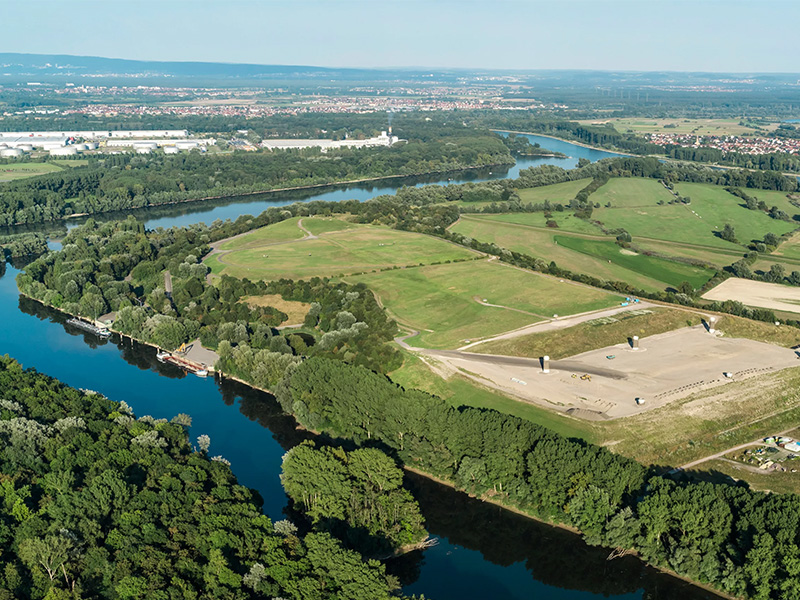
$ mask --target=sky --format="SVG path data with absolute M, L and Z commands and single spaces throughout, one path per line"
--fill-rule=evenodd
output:
M 3 32 L 0 36 L 0 51 L 48 54 L 66 54 L 149 60 L 180 60 L 345 67 L 453 67 L 464 68 L 646 70 L 746 72 L 800 72 L 800 0 L 260 0 L 29 0 L 2 3 Z

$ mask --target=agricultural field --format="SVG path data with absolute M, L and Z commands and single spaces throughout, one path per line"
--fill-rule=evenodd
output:
M 600 290 L 513 268 L 495 261 L 473 261 L 371 273 L 347 278 L 348 281 L 362 282 L 375 292 L 391 315 L 404 325 L 421 333 L 408 341 L 414 346 L 432 348 L 454 348 L 470 341 L 518 328 L 555 315 L 568 315 L 613 306 L 621 302 L 619 296 Z
M 62 170 L 60 167 L 51 163 L 43 163 L 21 162 L 19 163 L 0 164 L 0 182 L 9 181 L 26 178 Z
M 749 135 L 777 129 L 778 122 L 764 127 L 760 131 L 748 125 L 740 125 L 741 119 L 683 119 L 677 118 L 653 119 L 633 117 L 635 118 L 614 118 L 601 121 L 595 120 L 582 120 L 581 123 L 589 125 L 612 124 L 616 130 L 622 133 L 634 133 L 638 134 L 655 133 L 665 133 L 724 136 L 729 135 Z
M 296 279 L 331 276 L 438 262 L 477 259 L 481 254 L 433 237 L 381 227 L 353 224 L 337 219 L 307 218 L 292 219 L 232 238 L 217 245 L 205 261 L 215 275 L 227 274 L 235 277 L 270 280 L 284 277 Z

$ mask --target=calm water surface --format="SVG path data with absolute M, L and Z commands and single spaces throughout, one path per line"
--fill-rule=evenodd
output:
M 105 342 L 65 324 L 65 316 L 19 296 L 14 279 L 20 270 L 9 264 L 0 274 L 0 352 L 75 387 L 94 390 L 116 400 L 126 400 L 139 416 L 148 414 L 161 419 L 187 412 L 192 418 L 191 437 L 205 433 L 211 437 L 211 454 L 227 458 L 241 483 L 258 491 L 264 502 L 264 512 L 277 521 L 287 514 L 287 499 L 278 480 L 282 455 L 306 436 L 296 430 L 293 418 L 283 415 L 272 397 L 235 383 L 201 379 L 156 361 L 153 349 L 112 339 Z M 528 520 L 416 476 L 409 476 L 409 484 L 418 498 L 430 531 L 440 542 L 436 547 L 409 555 L 389 564 L 389 569 L 399 577 L 407 594 L 422 594 L 434 600 L 498 599 L 519 600 L 586 600 L 604 598 L 624 600 L 705 600 L 717 597 L 648 568 L 631 556 L 607 561 L 608 550 L 587 547 L 576 535 Z M 515 167 L 500 172 L 478 171 L 444 178 L 352 186 L 290 194 L 266 194 L 211 206 L 205 203 L 163 210 L 147 220 L 147 227 L 166 227 L 231 218 L 298 201 L 364 199 L 395 191 L 401 185 L 444 184 L 518 176 L 519 168 L 550 163 L 570 169 L 581 157 L 595 160 L 613 155 L 538 136 L 527 136 L 534 142 L 569 155 L 568 159 L 520 159 Z

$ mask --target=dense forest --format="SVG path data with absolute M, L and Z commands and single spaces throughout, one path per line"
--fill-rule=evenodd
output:
M 632 460 L 580 441 L 566 438 L 523 419 L 484 409 L 454 408 L 444 400 L 417 390 L 404 390 L 376 373 L 340 362 L 313 357 L 289 372 L 276 392 L 282 407 L 306 427 L 360 443 L 381 441 L 405 464 L 452 482 L 457 488 L 550 521 L 578 527 L 588 543 L 635 551 L 652 565 L 666 567 L 690 579 L 711 585 L 727 593 L 759 600 L 796 600 L 800 591 L 800 496 L 767 494 L 732 485 L 674 481 L 659 474 L 659 468 L 647 468 Z
M 196 448 L 189 443 L 187 428 L 191 421 L 185 414 L 171 420 L 136 417 L 125 403 L 112 402 L 99 394 L 75 390 L 4 357 L 0 362 L 0 508 L 0 598 L 64 600 L 113 598 L 117 599 L 166 600 L 174 598 L 214 598 L 235 600 L 278 597 L 296 600 L 336 599 L 387 600 L 397 585 L 376 560 L 365 560 L 323 531 L 301 535 L 289 521 L 273 523 L 261 513 L 258 496 L 237 483 L 224 457 L 210 457 L 208 436 L 199 436 Z M 371 456 L 364 463 L 369 469 Z
M 329 532 L 366 556 L 384 557 L 423 545 L 427 537 L 419 507 L 410 492 L 403 487 L 403 472 L 393 459 L 377 448 L 364 447 L 350 451 L 329 446 L 316 447 L 313 442 L 305 442 L 290 450 L 283 458 L 281 479 L 286 492 L 295 505 L 314 525 L 315 530 Z
M 364 285 L 349 285 L 316 278 L 308 282 L 278 281 L 267 284 L 223 276 L 215 286 L 206 281 L 207 267 L 198 260 L 209 251 L 209 242 L 226 236 L 231 227 L 195 227 L 145 232 L 142 223 L 131 219 L 99 225 L 91 221 L 71 231 L 64 239 L 62 251 L 46 254 L 31 263 L 17 279 L 20 292 L 66 312 L 95 319 L 109 311 L 116 311 L 114 330 L 169 350 L 199 338 L 206 347 L 219 350 L 222 370 L 269 390 L 296 356 L 325 356 L 363 364 L 377 370 L 390 370 L 400 365 L 400 353 L 385 342 L 391 340 L 397 328 Z M 305 325 L 311 340 L 296 334 L 280 335 L 276 328 L 287 316 L 273 307 L 249 304 L 244 298 L 278 293 L 285 299 L 312 303 Z M 277 209 L 264 217 L 280 220 L 292 213 Z M 171 274 L 172 293 L 165 289 L 165 271 Z

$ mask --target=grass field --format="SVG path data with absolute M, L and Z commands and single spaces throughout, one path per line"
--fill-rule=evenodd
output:
M 675 199 L 672 193 L 668 190 L 657 180 L 641 178 L 612 178 L 591 195 L 590 200 L 595 203 L 599 203 L 603 206 L 610 202 L 612 208 L 621 208 L 651 206 L 656 206 L 659 201 L 667 203 Z
M 347 280 L 364 282 L 376 293 L 390 313 L 402 323 L 421 333 L 408 342 L 413 345 L 432 348 L 453 348 L 473 340 L 518 328 L 554 314 L 567 315 L 612 306 L 620 302 L 620 297 L 606 292 L 515 269 L 493 261 L 474 261 L 390 271 L 351 277 Z M 506 308 L 487 306 L 478 301 L 483 300 Z
M 558 203 L 567 204 L 574 199 L 577 193 L 591 183 L 591 178 L 587 178 L 578 180 L 540 187 L 519 189 L 518 193 L 523 203 L 542 203 L 547 200 L 553 203 Z
M 707 269 L 669 260 L 632 253 L 624 250 L 613 241 L 602 241 L 557 235 L 553 239 L 561 246 L 586 254 L 602 258 L 630 270 L 659 280 L 677 288 L 682 282 L 687 281 L 695 288 L 699 288 L 704 284 L 714 275 L 714 271 Z
M 613 317 L 588 321 L 570 328 L 531 334 L 514 338 L 487 342 L 473 347 L 472 352 L 536 358 L 547 355 L 556 360 L 625 342 L 630 337 L 637 335 L 642 338 L 701 323 L 701 317 L 695 313 L 679 310 L 657 308 L 633 313 L 621 313 Z
M 0 182 L 16 180 L 35 176 L 62 170 L 60 167 L 51 163 L 42 163 L 23 162 L 19 163 L 13 163 L 0 165 Z
M 588 221 L 575 217 L 571 212 L 553 212 L 551 219 L 557 223 L 558 228 L 550 228 L 555 232 L 561 230 L 570 232 L 581 233 L 598 236 L 603 234 L 602 230 Z M 546 228 L 547 219 L 542 212 L 536 212 L 534 213 L 510 213 L 481 215 L 481 217 L 489 221 L 494 221 L 502 223 L 511 223 L 525 225 L 533 227 Z
M 595 256 L 574 250 L 558 243 L 558 239 L 569 235 L 569 233 L 558 229 L 541 229 L 498 221 L 493 217 L 470 217 L 463 218 L 452 230 L 482 241 L 493 242 L 501 247 L 540 258 L 548 262 L 554 261 L 558 266 L 577 273 L 587 273 L 604 280 L 624 281 L 638 288 L 653 291 L 661 291 L 671 284 L 646 274 L 627 268 L 615 259 L 624 257 L 609 237 L 594 236 L 590 239 L 603 244 L 613 244 L 617 249 L 613 260 L 604 256 Z M 739 257 L 734 257 L 725 264 L 733 262 Z M 659 261 L 673 265 L 672 261 Z M 518 216 L 527 218 L 527 214 Z
M 354 273 L 398 266 L 406 266 L 475 258 L 477 253 L 433 237 L 381 227 L 350 224 L 336 219 L 304 218 L 301 223 L 313 233 L 319 232 L 319 238 L 302 240 L 304 234 L 295 218 L 232 239 L 220 245 L 220 253 L 210 255 L 205 261 L 214 273 L 256 279 L 272 280 L 283 277 L 296 279 Z

